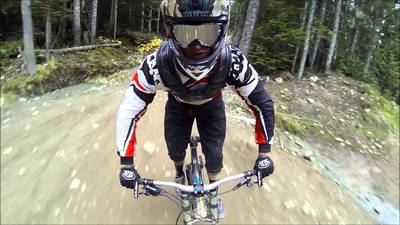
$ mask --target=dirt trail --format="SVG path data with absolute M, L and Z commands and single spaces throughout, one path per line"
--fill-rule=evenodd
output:
M 125 87 L 107 88 L 100 93 L 74 94 L 68 97 L 45 97 L 36 101 L 18 102 L 7 111 L 2 113 L 1 142 L 1 223 L 36 223 L 47 224 L 54 223 L 85 224 L 89 223 L 126 224 L 170 224 L 175 222 L 179 210 L 168 200 L 163 198 L 143 197 L 135 200 L 130 191 L 119 186 L 118 175 L 119 162 L 115 150 L 114 131 L 115 114 L 121 100 Z M 263 188 L 243 188 L 238 191 L 223 195 L 227 216 L 221 224 L 310 223 L 341 223 L 364 224 L 376 223 L 334 182 L 323 175 L 309 163 L 281 150 L 275 145 L 272 156 L 276 166 L 276 172 L 268 179 Z M 160 92 L 139 123 L 138 135 L 137 166 L 142 176 L 155 179 L 173 180 L 173 166 L 167 155 L 163 134 L 163 117 L 166 94 Z M 257 153 L 251 128 L 228 117 L 228 127 L 224 153 L 224 175 L 235 174 L 248 169 L 252 166 Z

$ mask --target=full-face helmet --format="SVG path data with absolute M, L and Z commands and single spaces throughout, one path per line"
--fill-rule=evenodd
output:
M 200 79 L 210 72 L 215 65 L 221 50 L 225 43 L 225 38 L 227 33 L 229 20 L 229 0 L 164 0 L 161 4 L 161 10 L 168 39 L 167 40 L 170 46 L 175 53 L 178 64 L 185 72 L 196 80 Z M 211 48 L 211 52 L 209 56 L 203 59 L 196 60 L 184 56 L 182 49 L 187 47 L 197 40 L 200 45 Z

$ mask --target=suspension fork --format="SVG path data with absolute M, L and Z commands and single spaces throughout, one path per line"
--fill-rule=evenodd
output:
M 187 193 L 186 192 L 182 192 L 181 195 L 183 211 L 183 222 L 185 225 L 188 224 L 193 221 L 193 219 L 191 215 L 194 214 L 190 211 L 192 211 L 189 197 Z

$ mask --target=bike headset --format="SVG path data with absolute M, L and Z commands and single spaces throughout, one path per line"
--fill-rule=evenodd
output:
M 164 0 L 160 5 L 166 31 L 167 35 L 167 41 L 169 46 L 173 51 L 176 57 L 177 65 L 181 67 L 186 73 L 198 81 L 211 71 L 216 64 L 222 48 L 224 46 L 228 28 L 229 20 L 229 0 Z M 204 47 L 211 47 L 211 53 L 207 58 L 199 60 L 190 59 L 184 56 L 182 49 L 187 47 L 194 42 L 197 42 Z

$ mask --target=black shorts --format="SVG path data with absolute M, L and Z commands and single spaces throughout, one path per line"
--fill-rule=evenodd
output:
M 224 104 L 221 96 L 215 98 L 209 102 L 202 105 L 192 105 L 179 102 L 169 93 L 165 109 L 165 116 L 164 127 L 165 137 L 169 156 L 174 161 L 182 161 L 185 157 L 186 151 L 191 133 L 194 119 L 196 119 L 197 126 L 201 141 L 202 151 L 205 157 L 205 166 L 208 172 L 216 173 L 221 171 L 223 158 L 222 149 L 225 138 L 226 130 L 226 120 Z

